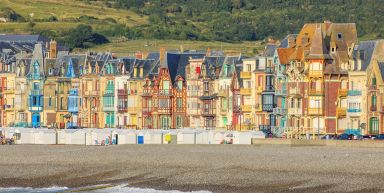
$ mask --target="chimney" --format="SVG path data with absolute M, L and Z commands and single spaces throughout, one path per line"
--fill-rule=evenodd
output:
M 57 58 L 57 42 L 55 40 L 51 40 L 49 44 L 50 44 L 49 49 L 50 47 L 50 58 Z
M 163 46 L 161 49 L 160 47 L 160 53 L 159 51 L 160 56 L 159 61 L 160 59 L 160 64 L 162 64 L 163 63 L 166 56 L 165 55 L 166 50 L 165 49 Z
M 288 48 L 292 48 L 295 47 L 296 43 L 295 38 L 293 35 L 289 35 L 288 38 Z

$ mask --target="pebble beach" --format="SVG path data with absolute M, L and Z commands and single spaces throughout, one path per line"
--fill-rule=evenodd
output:
M 247 145 L 137 145 L 103 146 L 35 145 L 14 145 L 12 146 L 0 146 L 0 187 L 32 187 L 36 188 L 57 186 L 62 187 L 83 187 L 104 184 L 110 185 L 127 184 L 131 187 L 148 188 L 163 190 L 228 192 L 384 192 L 384 168 L 382 164 L 384 157 L 384 149 L 374 148 L 312 147 L 263 146 Z

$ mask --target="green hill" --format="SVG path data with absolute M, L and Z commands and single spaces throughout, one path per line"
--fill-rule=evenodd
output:
M 241 0 L 195 0 L 191 1 L 181 0 L 0 0 L 0 18 L 7 17 L 8 23 L 0 23 L 0 33 L 39 33 L 66 43 L 70 42 L 68 38 L 80 33 L 73 30 L 80 24 L 91 25 L 94 35 L 89 35 L 90 39 L 84 44 L 68 44 L 72 48 L 78 47 L 96 49 L 107 49 L 121 51 L 135 51 L 142 46 L 132 46 L 133 43 L 141 43 L 147 40 L 162 42 L 166 48 L 173 49 L 178 42 L 166 40 L 183 40 L 184 49 L 194 49 L 199 46 L 217 48 L 222 48 L 223 43 L 229 45 L 233 44 L 233 51 L 245 51 L 251 54 L 255 53 L 262 44 L 254 42 L 266 40 L 269 36 L 277 40 L 291 33 L 297 33 L 305 23 L 329 20 L 333 22 L 356 22 L 360 39 L 369 39 L 382 38 L 384 31 L 384 1 L 374 0 Z M 99 45 L 104 42 L 96 42 L 93 37 L 106 36 L 111 43 Z M 157 45 L 153 47 L 144 49 L 157 49 Z M 248 45 L 258 45 L 251 49 Z

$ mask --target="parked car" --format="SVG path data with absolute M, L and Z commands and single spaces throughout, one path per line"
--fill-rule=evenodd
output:
M 384 134 L 380 134 L 376 136 L 375 140 L 384 140 Z

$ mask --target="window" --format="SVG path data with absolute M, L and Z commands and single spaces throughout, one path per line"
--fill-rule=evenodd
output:
M 300 110 L 301 106 L 301 99 L 298 99 L 297 102 L 297 108 L 299 108 Z
M 337 37 L 339 40 L 342 39 L 342 33 L 338 33 L 337 36 Z
M 372 95 L 371 98 L 373 108 L 374 107 L 376 106 L 377 100 L 376 95 Z
M 177 84 L 178 84 L 178 89 L 180 89 L 181 91 L 183 83 L 180 79 Z
M 53 98 L 49 97 L 49 105 L 51 108 L 52 104 L 52 99 Z
M 52 68 L 49 68 L 49 75 L 52 75 L 53 73 L 53 72 Z
M 177 108 L 182 108 L 182 98 L 177 98 Z
M 378 118 L 374 117 L 370 119 L 369 126 L 369 130 L 370 134 L 379 134 L 379 122 Z
M 176 118 L 176 122 L 177 128 L 182 128 L 182 117 L 181 116 L 177 116 Z
M 372 85 L 375 86 L 376 84 L 376 77 L 373 77 L 372 80 Z

